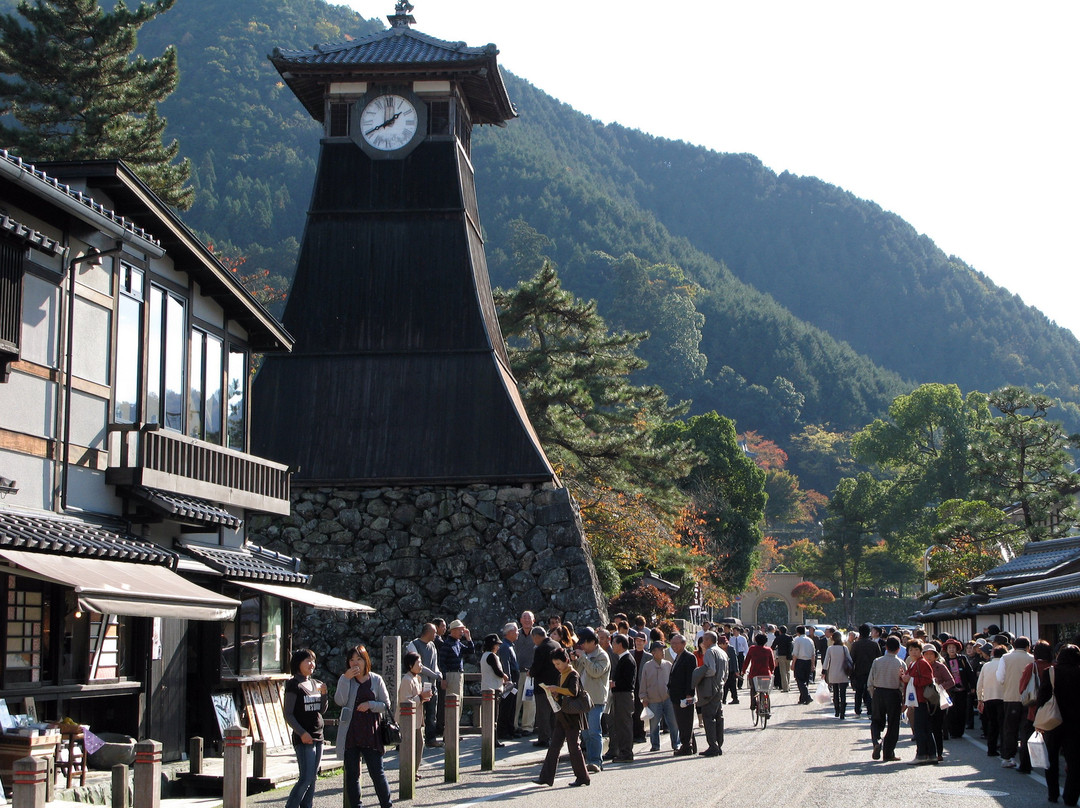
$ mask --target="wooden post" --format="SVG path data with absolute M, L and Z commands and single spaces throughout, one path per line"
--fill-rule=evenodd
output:
M 410 701 L 403 701 L 400 707 L 400 727 L 402 739 L 398 752 L 399 756 L 399 799 L 406 800 L 413 799 L 415 792 L 415 778 L 417 766 L 415 737 L 418 729 L 415 704 Z
M 252 776 L 256 778 L 262 778 L 266 776 L 267 753 L 267 745 L 265 741 L 261 740 L 252 742 Z
M 190 774 L 201 774 L 203 770 L 204 750 L 204 738 L 196 736 L 189 739 L 188 753 L 189 761 L 189 770 Z
M 111 770 L 111 808 L 129 808 L 128 790 L 129 774 L 129 769 L 127 765 L 123 764 L 115 764 Z
M 48 761 L 40 757 L 26 757 L 14 761 L 12 775 L 13 791 L 12 808 L 44 808 L 46 801 L 46 784 L 48 773 Z
M 496 734 L 495 717 L 495 691 L 491 689 L 484 689 L 482 693 L 480 712 L 481 740 L 481 771 L 494 771 Z
M 152 740 L 147 740 L 136 743 L 135 750 L 134 790 L 133 803 L 141 808 L 160 808 L 160 803 L 162 756 L 162 743 Z
M 223 793 L 223 808 L 244 808 L 246 801 L 247 773 L 247 758 L 246 741 L 248 730 L 242 727 L 230 727 L 224 731 L 224 770 Z
M 448 685 L 445 700 L 444 755 L 444 782 L 451 783 L 457 783 L 460 779 L 459 750 L 461 706 L 461 697 Z

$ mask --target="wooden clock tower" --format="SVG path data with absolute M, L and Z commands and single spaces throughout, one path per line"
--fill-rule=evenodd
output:
M 268 356 L 252 390 L 261 421 L 253 426 L 253 450 L 293 464 L 297 483 L 366 485 L 553 482 L 555 476 L 520 402 L 493 305 L 478 212 L 470 150 L 472 128 L 487 124 L 503 125 L 516 116 L 497 63 L 495 45 L 476 47 L 435 39 L 413 29 L 412 5 L 399 1 L 389 30 L 361 39 L 304 50 L 275 50 L 269 59 L 311 115 L 324 125 L 318 172 L 294 281 L 283 322 L 297 343 L 291 356 Z

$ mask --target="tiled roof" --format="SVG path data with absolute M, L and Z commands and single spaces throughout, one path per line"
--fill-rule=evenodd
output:
M 51 187 L 75 200 L 94 212 L 108 219 L 134 235 L 158 245 L 158 240 L 133 222 L 98 203 L 89 195 L 74 189 L 42 171 L 37 169 L 31 164 L 18 157 L 12 155 L 6 150 L 0 148 L 0 160 L 20 170 L 27 178 L 29 182 L 37 182 Z
M 315 46 L 311 49 L 297 50 L 275 49 L 271 57 L 275 64 L 284 63 L 300 66 L 329 65 L 423 65 L 478 62 L 498 54 L 493 44 L 480 47 L 469 47 L 463 42 L 450 42 L 438 39 L 411 29 L 398 27 L 353 41 Z
M 6 215 L 1 215 L 0 220 L 0 231 L 5 233 L 35 248 L 52 256 L 56 256 L 62 253 L 63 249 L 60 243 L 29 227 L 20 223 Z
M 971 580 L 972 584 L 991 583 L 1005 581 L 1021 581 L 1026 579 L 1039 578 L 1060 570 L 1072 564 L 1080 562 L 1080 541 L 1075 536 L 1061 539 L 1027 543 L 1022 553 L 1013 559 Z
M 242 526 L 243 521 L 225 509 L 207 500 L 177 494 L 143 486 L 133 486 L 128 490 L 138 498 L 157 509 L 180 520 L 190 520 L 200 524 L 213 525 L 223 525 L 235 530 Z
M 0 510 L 0 547 L 82 557 L 157 564 L 173 567 L 177 558 L 175 554 L 155 544 L 140 540 L 120 530 L 59 516 L 31 514 L 19 511 Z
M 997 597 L 982 605 L 978 609 L 979 614 L 996 614 L 1027 610 L 1036 607 L 1080 603 L 1080 572 L 1004 587 L 998 593 Z
M 984 594 L 976 594 L 945 598 L 941 598 L 929 604 L 927 608 L 912 615 L 911 619 L 917 622 L 925 622 L 929 620 L 939 620 L 976 614 L 979 604 L 986 601 L 988 596 Z
M 310 577 L 296 571 L 294 566 L 296 559 L 249 543 L 240 548 L 229 548 L 191 543 L 182 545 L 184 550 L 228 578 L 301 584 L 306 584 Z

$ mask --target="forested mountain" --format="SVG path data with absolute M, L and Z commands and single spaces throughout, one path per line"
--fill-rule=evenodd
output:
M 737 419 L 740 429 L 759 429 L 779 439 L 806 423 L 830 423 L 837 429 L 858 428 L 885 409 L 894 396 L 924 381 L 940 380 L 986 391 L 1007 382 L 1044 390 L 1069 402 L 1061 415 L 1080 428 L 1080 342 L 961 261 L 945 255 L 903 220 L 818 179 L 775 174 L 750 155 L 728 155 L 595 122 L 518 78 L 507 76 L 510 93 L 522 116 L 507 128 L 478 132 L 472 141 L 493 282 L 510 286 L 546 255 L 557 264 L 567 289 L 599 300 L 601 313 L 614 325 L 653 333 L 643 353 L 653 362 L 647 378 L 662 383 L 673 399 L 693 399 L 695 413 L 716 409 Z M 291 274 L 317 160 L 319 131 L 265 59 L 274 47 L 302 47 L 367 35 L 385 26 L 322 0 L 180 0 L 140 33 L 140 49 L 151 55 L 174 43 L 179 50 L 180 86 L 162 108 L 183 155 L 192 160 L 197 197 L 185 220 L 218 246 L 248 256 L 248 268 Z

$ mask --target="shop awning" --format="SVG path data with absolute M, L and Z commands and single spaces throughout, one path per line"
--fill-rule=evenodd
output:
M 121 562 L 92 558 L 81 558 L 0 548 L 0 557 L 44 580 L 74 588 L 80 608 L 100 613 L 144 617 L 156 617 L 195 620 L 233 620 L 240 603 L 192 583 L 162 566 Z
M 376 612 L 373 607 L 328 595 L 317 591 L 295 586 L 268 583 L 260 581 L 242 580 L 232 580 L 232 584 L 252 589 L 311 606 L 316 609 L 358 612 Z

